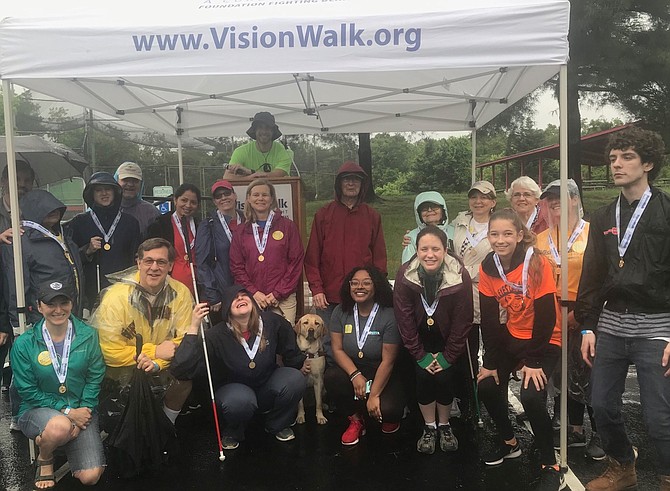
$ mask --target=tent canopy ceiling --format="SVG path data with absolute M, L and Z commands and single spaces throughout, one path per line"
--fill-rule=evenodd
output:
M 416 0 L 412 2 L 338 0 L 285 0 L 252 2 L 239 0 L 195 0 L 180 2 L 165 10 L 163 2 L 119 0 L 107 8 L 73 1 L 45 9 L 39 17 L 10 16 L 0 22 L 0 75 L 19 85 L 166 133 L 182 132 L 190 137 L 243 135 L 255 111 L 272 111 L 285 134 L 342 132 L 470 130 L 485 123 L 557 73 L 560 65 L 567 62 L 569 10 L 568 0 L 472 0 L 466 4 L 449 0 Z

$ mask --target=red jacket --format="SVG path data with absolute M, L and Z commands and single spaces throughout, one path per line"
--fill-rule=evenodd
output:
M 333 201 L 316 212 L 305 257 L 305 271 L 312 294 L 325 293 L 328 302 L 339 304 L 341 301 L 339 292 L 344 278 L 354 267 L 372 264 L 385 274 L 387 270 L 387 256 L 380 214 L 363 202 L 351 209 L 337 201 Z
M 252 295 L 258 291 L 267 294 L 272 293 L 277 300 L 283 300 L 296 291 L 299 284 L 303 266 L 304 252 L 299 231 L 294 222 L 280 215 L 277 211 L 272 223 L 266 248 L 263 253 L 264 261 L 258 261 L 259 255 L 252 230 L 252 223 L 247 223 L 238 226 L 233 236 L 230 252 L 230 267 L 236 283 L 240 284 L 246 288 Z M 259 235 L 262 239 L 262 230 Z

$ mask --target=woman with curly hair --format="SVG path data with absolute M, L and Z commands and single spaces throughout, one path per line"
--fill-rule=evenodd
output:
M 342 302 L 335 309 L 331 317 L 330 328 L 333 355 L 336 365 L 330 366 L 325 373 L 325 384 L 328 392 L 335 402 L 338 409 L 348 415 L 349 425 L 341 439 L 342 445 L 355 445 L 366 431 L 365 413 L 380 424 L 383 433 L 395 433 L 398 429 L 405 404 L 402 386 L 394 368 L 401 341 L 396 324 L 393 309 L 393 294 L 389 283 L 379 269 L 373 266 L 355 267 L 345 278 L 340 291 Z

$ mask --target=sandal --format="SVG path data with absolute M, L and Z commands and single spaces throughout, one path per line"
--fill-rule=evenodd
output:
M 54 489 L 56 485 L 56 481 L 54 473 L 43 475 L 41 473 L 42 466 L 51 465 L 53 466 L 54 462 L 53 458 L 45 460 L 40 460 L 39 457 L 36 461 L 36 470 L 34 483 L 33 490 L 47 490 Z M 42 487 L 38 487 L 37 483 L 46 481 L 53 481 L 54 484 L 52 486 Z

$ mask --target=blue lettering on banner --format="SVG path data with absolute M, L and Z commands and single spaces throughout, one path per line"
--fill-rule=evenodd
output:
M 139 34 L 131 35 L 135 51 L 139 52 L 162 51 L 188 51 L 207 50 L 212 47 L 217 50 L 290 48 L 348 47 L 389 46 L 404 47 L 406 52 L 415 52 L 421 49 L 421 28 L 382 28 L 372 31 L 357 27 L 355 22 L 341 23 L 337 29 L 328 29 L 322 24 L 314 24 L 296 25 L 294 29 L 274 31 L 270 30 L 261 30 L 256 24 L 249 30 L 240 30 L 235 26 L 209 27 L 211 43 L 205 41 L 203 33 L 149 34 Z

